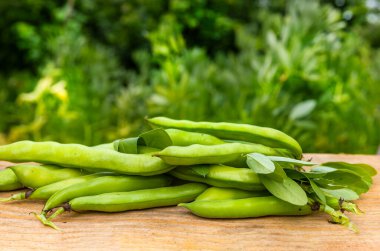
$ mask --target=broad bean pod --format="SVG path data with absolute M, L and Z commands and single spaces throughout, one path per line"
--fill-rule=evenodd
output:
M 172 128 L 189 131 L 205 133 L 224 139 L 238 140 L 261 144 L 275 148 L 284 148 L 289 150 L 293 153 L 295 157 L 300 159 L 302 156 L 302 148 L 296 140 L 288 135 L 276 129 L 245 124 L 241 124 L 222 122 L 217 123 L 213 122 L 197 122 L 186 120 L 177 120 L 164 117 L 156 117 L 154 118 L 147 119 L 152 127 Z
M 17 177 L 13 171 L 11 169 L 7 168 L 3 170 L 0 170 L 0 191 L 9 191 L 19 189 L 23 187 L 23 185 L 18 181 Z
M 174 146 L 187 146 L 195 144 L 208 145 L 214 145 L 227 143 L 222 140 L 214 136 L 207 134 L 203 133 L 191 132 L 182 130 L 174 129 L 166 129 L 165 131 L 167 132 Z
M 196 182 L 200 182 L 208 184 L 214 186 L 219 187 L 236 188 L 246 190 L 254 191 L 258 191 L 265 190 L 265 188 L 260 181 L 259 177 L 253 170 L 246 168 L 236 168 L 228 166 L 222 165 L 199 165 L 197 166 L 189 167 L 185 166 L 181 167 L 178 167 L 170 172 L 170 174 L 177 178 L 184 180 Z
M 154 188 L 168 186 L 173 178 L 163 175 L 157 175 L 155 176 L 144 177 L 140 176 L 104 176 L 93 179 L 70 186 L 57 192 L 50 197 L 46 203 L 43 209 L 45 212 L 73 199 L 79 197 L 115 192 L 121 192 L 144 189 Z
M 232 188 L 211 187 L 207 189 L 194 200 L 197 201 L 206 201 L 221 200 L 238 199 L 254 197 L 259 197 L 271 195 L 266 191 L 249 191 L 233 188 Z
M 145 146 L 141 146 L 139 145 L 137 150 L 139 154 L 143 154 L 152 155 L 152 154 L 160 151 L 161 150 L 156 148 Z M 112 143 L 104 143 L 106 144 L 102 144 L 98 145 L 92 147 L 96 148 L 105 149 L 117 151 L 114 148 L 114 144 Z
M 141 209 L 169 206 L 176 205 L 180 203 L 188 202 L 193 200 L 208 187 L 206 185 L 198 183 L 188 183 L 183 185 L 170 187 L 165 187 L 125 192 L 121 192 L 105 193 L 97 195 L 76 198 L 70 201 L 60 208 L 51 216 L 47 220 L 45 214 L 37 215 L 37 218 L 45 225 L 58 229 L 50 220 L 54 218 L 65 211 L 73 210 L 74 211 L 90 211 L 113 212 L 118 212 Z
M 124 174 L 150 176 L 166 172 L 173 168 L 165 163 L 159 158 L 141 154 L 125 154 L 115 151 L 102 148 L 90 147 L 78 144 L 62 144 L 54 142 L 43 142 L 21 141 L 12 144 L 0 146 L 0 159 L 17 162 L 34 161 L 42 163 L 50 163 L 68 167 L 81 168 L 88 169 L 94 171 L 110 171 Z
M 245 158 L 244 154 L 252 153 L 254 152 L 272 156 L 281 155 L 281 153 L 275 149 L 261 145 L 257 144 L 229 143 L 218 145 L 202 145 L 196 144 L 188 146 L 170 146 L 153 155 L 160 157 L 166 163 L 172 165 L 185 165 L 208 164 L 221 164 L 238 160 L 240 158 Z
M 189 183 L 180 186 L 170 187 L 166 187 L 151 189 L 147 189 L 128 192 L 112 193 L 101 194 L 99 195 L 82 197 L 71 200 L 69 204 L 72 210 L 77 211 L 90 211 L 117 212 L 129 210 L 141 209 L 175 205 L 179 203 L 188 202 L 193 200 L 208 187 L 206 185 L 198 183 Z
M 53 183 L 63 180 L 88 174 L 89 173 L 85 171 L 80 169 L 67 168 L 63 168 L 58 166 L 50 165 L 40 165 L 24 164 L 20 164 L 9 167 L 16 175 L 18 180 L 23 186 L 34 189 Z
M 297 206 L 284 201 L 272 196 L 268 196 L 266 197 L 256 197 L 240 199 L 205 201 L 196 201 L 189 203 L 182 203 L 178 205 L 189 209 L 194 214 L 201 217 L 210 218 L 242 218 L 259 217 L 273 215 L 304 215 L 311 214 L 312 211 L 310 205 L 301 206 Z

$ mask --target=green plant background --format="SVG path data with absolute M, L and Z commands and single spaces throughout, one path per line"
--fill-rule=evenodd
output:
M 0 106 L 0 145 L 24 139 L 83 143 L 91 145 L 112 141 L 119 138 L 132 136 L 145 129 L 144 117 L 161 115 L 179 119 L 240 122 L 273 127 L 284 131 L 297 139 L 306 152 L 376 153 L 380 140 L 380 3 L 376 1 L 317 1 L 295 0 L 291 1 L 191 0 L 76 0 L 15 0 L 0 2 Z

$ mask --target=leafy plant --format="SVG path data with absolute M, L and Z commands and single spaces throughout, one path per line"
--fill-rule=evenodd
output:
M 6 14 L 0 22 L 3 35 L 0 39 L 2 46 L 0 53 L 3 57 L 0 78 L 0 115 L 6 119 L 0 121 L 0 139 L 2 143 L 28 138 L 39 140 L 53 139 L 65 142 L 79 142 L 92 145 L 134 135 L 144 127 L 143 117 L 159 115 L 195 120 L 228 121 L 274 127 L 284 131 L 299 140 L 305 152 L 322 152 L 375 153 L 380 141 L 379 76 L 380 63 L 374 40 L 361 35 L 374 26 L 367 25 L 365 5 L 346 2 L 343 6 L 295 1 L 187 1 L 153 1 L 149 0 L 117 1 L 69 1 L 16 1 L 0 3 L 0 9 Z M 33 94 L 47 78 L 51 83 L 40 96 L 31 101 L 24 101 L 24 97 Z M 67 96 L 63 100 L 54 90 L 57 83 Z M 352 11 L 352 19 L 347 19 L 347 11 Z

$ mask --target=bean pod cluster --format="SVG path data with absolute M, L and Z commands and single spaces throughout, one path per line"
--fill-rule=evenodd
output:
M 343 212 L 361 213 L 360 209 L 352 202 L 369 189 L 372 184 L 372 176 L 376 174 L 376 170 L 366 164 L 353 164 L 341 162 L 317 163 L 302 160 L 302 148 L 295 139 L 278 130 L 251 125 L 222 122 L 197 122 L 186 120 L 178 120 L 162 117 L 146 119 L 153 129 L 133 138 L 119 139 L 113 142 L 91 147 L 78 144 L 63 144 L 56 142 L 44 142 L 22 141 L 0 146 L 0 160 L 18 163 L 0 171 L 0 191 L 21 190 L 6 198 L 1 198 L 0 202 L 9 202 L 17 200 L 42 200 L 46 203 L 40 212 L 35 212 L 36 217 L 45 225 L 58 229 L 52 220 L 66 211 L 71 210 L 82 213 L 88 211 L 117 212 L 168 206 L 181 206 L 198 216 L 208 218 L 243 218 L 273 215 L 306 215 L 316 211 L 326 212 L 332 217 L 331 221 L 345 225 L 354 230 L 354 226 Z M 350 185 L 354 180 L 355 186 Z

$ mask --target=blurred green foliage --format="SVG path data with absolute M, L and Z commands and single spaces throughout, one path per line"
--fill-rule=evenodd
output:
M 277 128 L 295 137 L 307 152 L 375 153 L 380 141 L 380 57 L 378 23 L 368 23 L 367 18 L 371 11 L 364 1 L 304 1 L 176 0 L 96 0 L 68 1 L 17 0 L 0 2 L 1 21 L 0 52 L 0 144 L 24 139 L 78 142 L 91 145 L 133 135 L 144 128 L 144 117 L 161 115 L 183 119 L 249 123 Z

